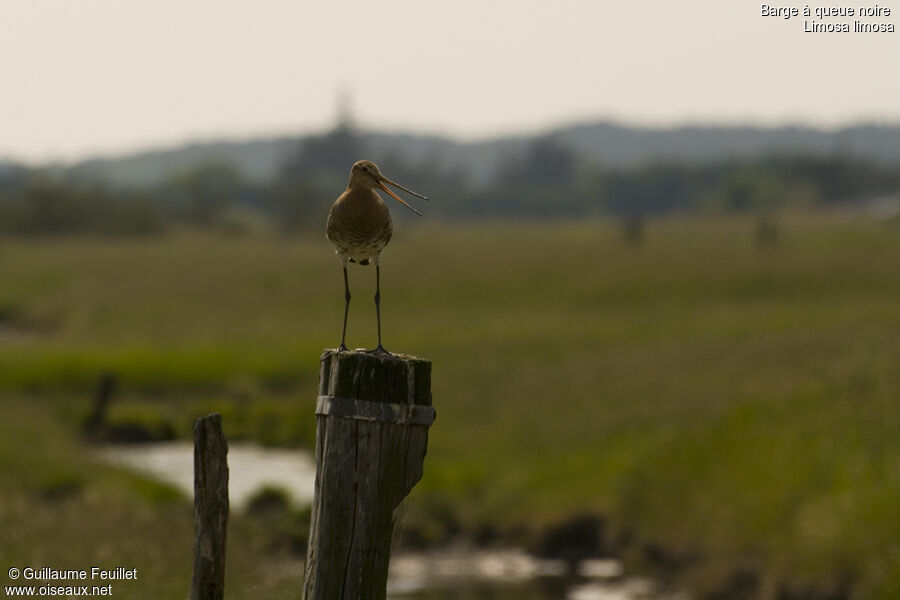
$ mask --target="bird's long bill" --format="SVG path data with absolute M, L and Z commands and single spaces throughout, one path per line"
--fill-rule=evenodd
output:
M 387 183 L 414 196 L 415 196 L 424 200 L 428 201 L 431 200 L 427 197 L 417 193 L 381 175 L 382 180 Z
M 385 181 L 405 191 L 410 191 L 404 188 L 385 178 L 384 177 L 382 182 L 380 179 L 377 183 L 378 186 L 387 193 L 399 202 L 418 215 L 423 216 L 420 212 L 411 206 L 402 199 L 386 186 L 383 181 Z M 422 197 L 417 194 L 409 192 L 417 196 Z

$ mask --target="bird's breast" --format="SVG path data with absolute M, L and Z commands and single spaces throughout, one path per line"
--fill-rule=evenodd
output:
M 346 193 L 337 200 L 330 211 L 326 229 L 326 236 L 333 243 L 340 254 L 358 260 L 377 256 L 392 237 L 392 222 L 388 208 L 373 191 L 374 198 L 359 197 Z

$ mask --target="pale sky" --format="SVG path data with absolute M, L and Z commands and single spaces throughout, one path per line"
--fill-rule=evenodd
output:
M 761 3 L 744 0 L 644 0 L 640 1 L 410 0 L 355 1 L 245 0 L 0 0 L 0 157 L 29 161 L 68 160 L 209 139 L 324 131 L 335 122 L 337 96 L 345 89 L 360 127 L 446 134 L 465 140 L 535 130 L 590 119 L 612 119 L 641 124 L 722 123 L 840 125 L 873 120 L 900 124 L 900 33 L 804 33 L 803 18 L 761 17 Z M 900 25 L 900 0 L 876 3 L 893 11 L 889 17 L 863 19 Z M 775 5 L 804 7 L 789 0 Z M 847 0 L 846 6 L 875 5 Z

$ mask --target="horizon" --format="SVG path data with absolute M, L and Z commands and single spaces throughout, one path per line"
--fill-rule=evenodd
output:
M 860 119 L 843 123 L 825 124 L 795 121 L 777 122 L 725 121 L 691 121 L 663 123 L 631 121 L 627 119 L 597 118 L 593 119 L 575 119 L 545 127 L 516 130 L 481 136 L 465 136 L 439 132 L 412 130 L 399 128 L 353 126 L 355 131 L 363 135 L 397 135 L 448 140 L 458 144 L 475 144 L 507 139 L 536 137 L 561 130 L 600 125 L 646 131 L 676 131 L 688 129 L 741 129 L 766 131 L 789 130 L 802 130 L 832 133 L 858 128 L 900 128 L 900 119 L 893 121 L 870 119 Z M 0 164 L 17 165 L 29 168 L 66 168 L 95 161 L 114 161 L 139 156 L 170 152 L 193 147 L 263 142 L 281 139 L 300 139 L 322 135 L 334 130 L 337 125 L 333 124 L 329 127 L 304 131 L 273 131 L 231 135 L 226 133 L 204 137 L 164 140 L 154 143 L 86 154 L 69 158 L 55 158 L 24 160 L 11 156 L 0 154 Z

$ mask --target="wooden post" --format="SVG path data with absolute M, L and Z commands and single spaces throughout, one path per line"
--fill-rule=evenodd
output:
M 229 510 L 228 484 L 227 443 L 222 432 L 221 414 L 215 413 L 196 420 L 194 431 L 194 518 L 193 573 L 190 595 L 190 600 L 222 600 L 224 596 L 225 552 L 227 523 Z
M 113 373 L 107 372 L 101 375 L 96 388 L 94 405 L 91 414 L 87 417 L 83 423 L 82 429 L 85 434 L 97 441 L 101 441 L 107 431 L 107 419 L 109 407 L 117 385 L 117 378 Z
M 362 353 L 326 351 L 321 357 L 319 394 L 317 405 L 316 462 L 317 468 L 303 595 L 303 600 L 380 600 L 385 598 L 393 525 L 393 511 L 422 477 L 428 427 L 434 419 L 430 387 L 431 361 L 412 357 Z

